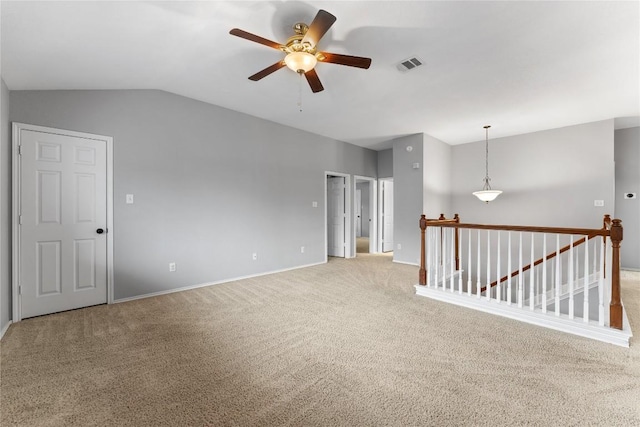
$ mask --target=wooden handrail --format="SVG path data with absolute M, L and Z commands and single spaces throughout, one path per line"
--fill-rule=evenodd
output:
M 449 227 L 467 229 L 493 230 L 510 231 L 534 232 L 541 233 L 564 234 L 571 235 L 581 235 L 606 236 L 610 235 L 610 231 L 605 229 L 568 228 L 560 227 L 521 226 L 507 225 L 467 224 L 469 223 L 457 223 L 450 220 L 443 221 L 437 220 L 431 220 L 427 221 L 427 226 L 434 226 Z

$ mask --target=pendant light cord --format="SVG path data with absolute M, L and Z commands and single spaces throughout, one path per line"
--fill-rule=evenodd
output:
M 298 102 L 299 112 L 302 112 L 302 79 L 303 73 L 299 72 L 299 85 Z
M 490 127 L 489 125 L 485 126 L 484 126 L 486 133 L 485 142 L 486 140 L 485 149 L 485 166 L 486 174 L 485 176 L 483 190 L 491 190 L 491 187 L 489 183 L 490 180 L 488 172 L 489 161 L 488 160 L 489 151 L 488 146 L 488 131 Z

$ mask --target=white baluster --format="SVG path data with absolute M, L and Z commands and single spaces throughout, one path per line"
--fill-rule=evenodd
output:
M 497 252 L 497 268 L 496 266 L 497 274 L 497 278 L 496 299 L 498 303 L 499 303 L 501 299 L 501 291 L 500 262 L 501 257 L 500 234 L 500 230 L 498 230 L 497 237 L 498 241 Z
M 569 292 L 569 318 L 572 319 L 574 318 L 574 263 L 573 261 L 574 257 L 573 236 L 570 236 L 570 245 L 568 261 L 568 265 L 569 271 L 568 270 Z
M 518 286 L 518 290 L 517 295 L 518 303 L 518 307 L 521 308 L 523 307 L 524 294 L 523 283 L 523 263 L 522 240 L 522 232 L 520 232 L 519 253 L 519 263 Z
M 481 246 L 480 239 L 480 230 L 478 230 L 477 235 L 478 240 L 477 245 L 477 278 L 476 282 L 477 296 L 479 299 L 481 296 L 481 281 L 480 277 L 481 273 L 481 267 L 480 250 Z
M 427 226 L 426 231 L 426 248 L 425 261 L 426 267 L 425 265 L 426 271 L 426 287 L 430 287 L 431 262 L 431 228 Z
M 512 290 L 511 273 L 512 269 L 511 238 L 511 231 L 508 231 L 508 258 L 507 275 L 508 273 L 507 280 L 507 304 L 510 305 L 512 304 Z
M 546 256 L 547 252 L 546 245 L 546 233 L 543 233 L 543 241 L 542 276 L 542 312 L 546 314 L 547 308 L 547 294 L 546 290 L 547 284 L 547 275 Z
M 535 306 L 535 286 L 534 288 L 535 280 L 535 272 L 533 266 L 535 260 L 534 255 L 534 235 L 535 234 L 531 233 L 531 256 L 530 273 L 529 302 L 530 310 L 534 310 Z
M 433 275 L 434 273 L 433 281 L 437 290 L 438 288 L 438 280 L 440 269 L 440 240 L 438 235 L 440 234 L 440 230 L 442 230 L 442 227 L 438 227 L 436 232 L 432 239 L 436 241 L 434 246 L 435 250 L 435 255 L 434 259 L 435 265 L 433 269 Z
M 487 230 L 487 274 L 486 281 L 487 279 L 486 288 L 486 300 L 489 301 L 491 297 L 490 279 L 491 275 L 490 256 L 490 230 Z
M 451 236 L 451 243 L 449 246 L 449 250 L 450 254 L 449 259 L 449 287 L 451 288 L 451 292 L 453 292 L 454 285 L 455 281 L 453 275 L 453 268 L 456 262 L 455 247 L 455 239 L 453 235 L 453 228 L 449 230 L 452 232 L 448 234 L 452 235 Z
M 561 277 L 560 248 L 560 236 L 558 233 L 556 236 L 556 246 L 555 279 L 555 315 L 560 317 L 560 303 L 561 285 L 561 281 L 562 275 Z
M 600 246 L 600 261 L 599 265 L 600 269 L 599 275 L 598 290 L 598 296 L 599 300 L 598 303 L 599 311 L 599 315 L 598 322 L 600 326 L 605 326 L 605 318 L 604 295 L 604 271 L 605 265 L 604 258 L 605 244 L 604 237 L 602 237 L 602 243 Z M 597 244 L 597 239 L 594 239 L 596 242 Z
M 446 228 L 443 227 L 441 233 L 442 246 L 441 257 L 441 261 L 442 287 L 443 291 L 446 291 L 446 265 L 447 251 L 447 247 Z
M 589 323 L 589 240 L 587 235 L 586 238 L 585 245 L 584 268 L 584 279 L 583 302 L 584 300 L 583 309 L 583 319 L 585 323 Z
M 593 262 L 592 273 L 594 276 L 594 281 L 595 279 L 595 275 L 597 271 L 597 267 L 598 263 L 597 258 L 597 238 L 594 238 L 592 247 L 593 253 Z
M 468 232 L 468 254 L 467 277 L 467 294 L 470 296 L 472 293 L 472 268 L 471 245 L 471 229 L 469 229 Z
M 459 294 L 462 294 L 463 292 L 462 263 L 462 231 L 458 229 L 456 229 L 456 230 L 458 234 L 458 248 L 460 260 L 459 259 L 458 274 L 458 284 Z

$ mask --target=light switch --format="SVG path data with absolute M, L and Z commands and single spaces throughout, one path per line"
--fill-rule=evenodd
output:
M 126 194 L 126 204 L 133 204 L 134 202 L 134 195 L 132 194 Z
M 604 200 L 594 200 L 594 206 L 599 207 L 603 207 L 604 205 Z
M 317 208 L 318 204 L 317 201 L 313 201 L 312 203 L 312 207 L 315 208 Z

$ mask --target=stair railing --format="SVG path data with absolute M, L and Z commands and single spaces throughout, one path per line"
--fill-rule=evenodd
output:
M 622 329 L 622 306 L 620 300 L 620 261 L 619 252 L 623 234 L 621 221 L 605 215 L 602 229 L 470 224 L 462 224 L 458 215 L 449 220 L 442 215 L 437 219 L 427 219 L 423 214 L 419 221 L 421 232 L 421 251 L 419 277 L 419 284 L 472 295 L 509 304 L 515 303 L 520 307 L 527 305 L 532 311 L 538 305 L 546 314 L 548 305 L 560 317 L 562 304 L 568 305 L 569 318 L 582 317 L 586 323 L 593 317 L 597 317 L 600 325 L 605 323 L 605 299 L 609 299 L 608 314 L 610 327 Z M 530 256 L 531 262 L 525 266 L 523 260 L 523 232 L 531 235 Z M 462 271 L 458 252 L 462 249 L 462 230 L 466 230 L 467 257 L 465 265 L 468 271 Z M 590 317 L 589 293 L 597 285 L 598 314 Z M 512 270 L 512 232 L 518 232 L 520 240 L 516 245 L 518 270 Z M 507 271 L 512 272 L 500 278 L 501 271 L 506 267 L 500 264 L 502 256 L 500 245 L 503 240 L 507 250 Z M 547 252 L 547 234 L 555 235 L 555 251 Z M 541 250 L 533 246 L 536 239 L 541 240 L 543 257 L 535 261 L 534 253 Z M 481 234 L 486 230 L 486 251 L 481 250 Z M 472 257 L 472 239 L 477 240 L 476 257 Z M 561 236 L 564 240 L 570 239 L 570 244 L 560 247 Z M 566 292 L 568 296 L 568 302 L 561 302 L 561 295 Z M 482 270 L 481 254 L 486 261 L 486 269 Z M 492 267 L 495 268 L 496 280 L 492 282 Z M 492 252 L 496 254 L 495 265 L 491 261 Z M 472 283 L 473 269 L 476 274 L 476 283 Z M 582 299 L 582 304 L 574 300 L 574 296 Z M 601 236 L 602 246 L 595 243 Z M 574 313 L 574 306 L 583 313 Z M 574 242 L 574 236 L 584 236 Z M 594 256 L 592 261 L 589 256 L 590 250 Z M 610 269 L 609 274 L 605 274 L 605 268 Z M 493 234 L 494 246 L 490 245 Z M 483 280 L 487 286 L 480 286 Z M 542 271 L 534 271 L 536 266 Z M 462 279 L 466 272 L 466 280 Z

